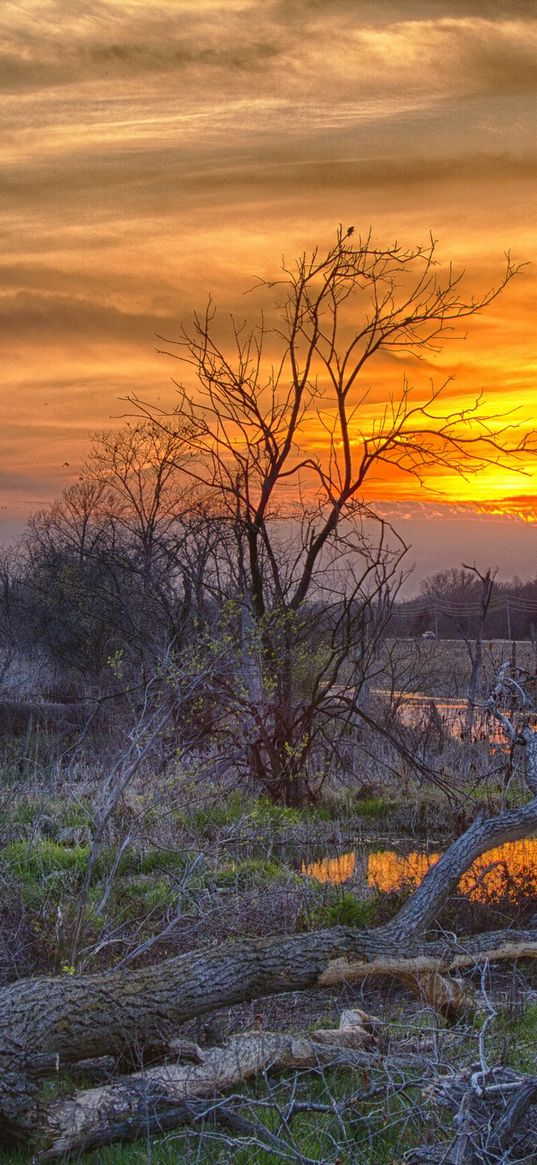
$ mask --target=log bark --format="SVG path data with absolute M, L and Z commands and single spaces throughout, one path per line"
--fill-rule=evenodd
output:
M 39 1084 L 28 1072 L 28 1055 L 58 1054 L 62 1064 L 105 1055 L 120 1055 L 153 1044 L 168 1045 L 183 1022 L 223 1007 L 269 995 L 331 985 L 373 974 L 394 974 L 409 980 L 433 1000 L 444 983 L 438 978 L 483 959 L 537 956 L 537 931 L 502 931 L 461 939 L 425 940 L 423 933 L 474 858 L 494 846 L 537 832 L 537 796 L 524 807 L 485 821 L 478 818 L 431 869 L 416 892 L 391 924 L 365 932 L 342 926 L 314 933 L 263 939 L 246 939 L 164 961 L 161 965 L 95 975 L 46 978 L 18 982 L 0 991 L 0 1141 L 11 1143 L 31 1139 L 42 1123 Z M 418 956 L 426 961 L 419 966 L 415 963 Z

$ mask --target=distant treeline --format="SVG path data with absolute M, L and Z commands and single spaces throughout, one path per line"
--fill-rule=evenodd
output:
M 419 596 L 412 599 L 395 603 L 390 626 L 391 634 L 398 637 L 420 636 L 429 631 L 441 638 L 461 638 L 473 636 L 480 617 L 484 583 L 469 569 L 452 568 L 436 574 L 423 582 Z M 532 640 L 536 637 L 537 623 L 537 578 L 527 581 L 516 578 L 507 582 L 493 582 L 490 599 L 484 621 L 483 633 L 487 639 Z

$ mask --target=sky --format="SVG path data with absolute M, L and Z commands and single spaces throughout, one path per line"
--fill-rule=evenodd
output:
M 537 14 L 533 0 L 237 0 L 92 0 L 3 0 L 0 75 L 3 134 L 0 141 L 1 220 L 0 305 L 3 362 L 0 439 L 0 541 L 19 531 L 25 518 L 77 480 L 93 432 L 121 425 L 125 396 L 132 392 L 162 406 L 173 402 L 175 367 L 157 350 L 156 334 L 174 336 L 192 308 L 203 307 L 210 291 L 222 312 L 244 311 L 244 292 L 255 278 L 277 275 L 280 258 L 332 243 L 338 223 L 349 223 L 385 242 L 422 243 L 433 232 L 441 258 L 467 270 L 468 286 L 482 292 L 501 278 L 506 250 L 529 265 L 482 317 L 469 322 L 467 340 L 451 344 L 423 373 L 437 380 L 453 374 L 449 398 L 457 407 L 483 388 L 493 412 L 512 410 L 524 429 L 537 411 L 535 338 Z M 407 480 L 377 474 L 367 492 L 400 527 L 419 576 L 469 558 L 481 566 L 498 565 L 502 575 L 536 576 L 537 480 L 530 460 L 524 477 L 509 468 L 469 478 L 431 475 L 428 492 Z

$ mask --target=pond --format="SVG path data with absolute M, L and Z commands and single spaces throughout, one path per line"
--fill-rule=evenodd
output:
M 466 700 L 454 698 L 442 699 L 421 694 L 395 693 L 401 700 L 397 708 L 397 716 L 403 724 L 414 727 L 430 728 L 432 718 L 442 725 L 446 733 L 459 740 L 463 740 L 467 738 L 466 721 L 468 704 Z M 483 741 L 493 745 L 504 744 L 506 740 L 505 736 L 497 721 L 485 709 L 476 707 L 472 731 L 472 741 Z
M 413 889 L 420 883 L 430 866 L 438 860 L 442 853 L 414 850 L 404 853 L 393 850 L 370 850 L 359 849 L 309 863 L 302 863 L 301 872 L 322 882 L 342 885 L 354 881 L 381 892 L 395 891 L 406 885 Z M 537 838 L 506 843 L 481 855 L 464 874 L 459 884 L 459 891 L 476 901 L 488 902 L 507 896 L 516 899 L 523 890 L 525 896 L 537 895 Z

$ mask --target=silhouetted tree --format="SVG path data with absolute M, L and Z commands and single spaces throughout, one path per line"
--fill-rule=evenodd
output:
M 190 456 L 180 471 L 205 489 L 213 507 L 234 533 L 239 652 L 242 656 L 242 682 L 225 695 L 238 712 L 253 770 L 272 798 L 295 804 L 305 797 L 317 761 L 311 747 L 313 724 L 364 714 L 360 699 L 375 652 L 356 653 L 368 624 L 376 627 L 371 642 L 378 641 L 379 625 L 370 613 L 388 611 L 387 587 L 394 584 L 404 546 L 379 522 L 374 536 L 374 517 L 364 501 L 367 480 L 386 461 L 402 472 L 418 475 L 433 465 L 461 471 L 507 460 L 525 444 L 480 411 L 480 401 L 462 411 L 441 410 L 446 381 L 415 400 L 407 379 L 386 405 L 373 412 L 365 408 L 371 366 L 382 353 L 422 357 L 434 352 L 456 333 L 457 324 L 487 307 L 518 271 L 509 261 L 499 286 L 479 297 L 463 295 L 462 276 L 438 268 L 434 241 L 412 249 L 376 246 L 371 236 L 361 238 L 339 229 L 334 246 L 283 266 L 280 279 L 259 286 L 276 294 L 276 302 L 254 327 L 232 319 L 230 342 L 223 338 L 213 302 L 176 339 L 165 341 L 168 350 L 194 377 L 191 387 L 180 386 L 177 407 L 169 414 L 133 397 L 135 408 L 166 434 L 183 431 Z M 336 591 L 341 609 L 340 634 L 327 653 L 303 655 L 307 603 Z

